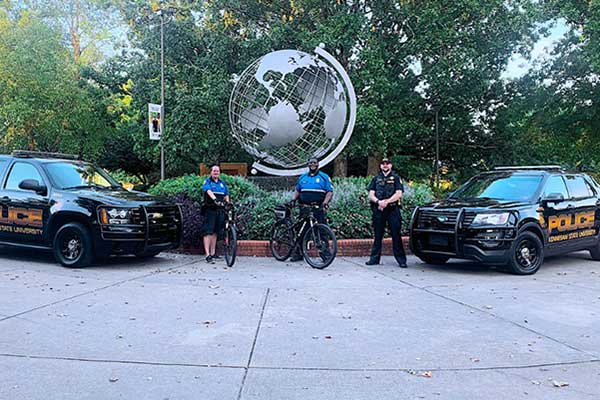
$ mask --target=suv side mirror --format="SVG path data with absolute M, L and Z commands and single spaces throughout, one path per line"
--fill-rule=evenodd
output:
M 565 200 L 563 195 L 560 193 L 551 193 L 542 199 L 542 202 L 546 204 L 553 203 L 557 203 L 561 202 Z
M 19 188 L 23 190 L 27 190 L 36 192 L 38 194 L 42 195 L 46 195 L 47 193 L 47 189 L 45 185 L 41 184 L 35 179 L 25 179 L 19 184 Z

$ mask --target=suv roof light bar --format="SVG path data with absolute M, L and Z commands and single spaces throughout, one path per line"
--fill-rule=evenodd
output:
M 53 152 L 28 151 L 25 150 L 16 150 L 12 152 L 12 157 L 23 158 L 50 158 L 76 160 L 81 160 L 81 157 L 77 155 L 61 153 Z
M 498 171 L 531 170 L 535 170 L 556 171 L 563 171 L 562 167 L 558 165 L 541 165 L 539 166 L 505 166 L 495 167 L 493 170 Z

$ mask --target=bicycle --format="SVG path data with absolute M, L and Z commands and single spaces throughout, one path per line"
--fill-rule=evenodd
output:
M 285 204 L 275 208 L 276 221 L 272 227 L 269 244 L 273 257 L 279 261 L 284 261 L 289 258 L 296 246 L 300 245 L 300 249 L 305 260 L 312 268 L 323 269 L 329 266 L 335 258 L 337 251 L 337 240 L 335 234 L 328 225 L 319 223 L 314 216 L 314 212 L 321 209 L 320 205 L 299 205 L 301 214 L 296 222 L 292 212 L 293 205 Z
M 218 204 L 223 210 L 225 218 L 224 221 L 224 226 L 223 239 L 225 260 L 228 267 L 232 267 L 234 265 L 237 253 L 237 235 L 235 223 L 235 213 L 233 203 Z

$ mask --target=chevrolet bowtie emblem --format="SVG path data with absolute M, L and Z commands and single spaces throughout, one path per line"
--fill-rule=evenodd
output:
M 159 219 L 163 217 L 163 214 L 161 213 L 151 213 L 147 216 L 151 219 Z

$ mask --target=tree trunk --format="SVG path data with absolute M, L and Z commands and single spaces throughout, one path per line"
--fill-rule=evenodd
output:
M 334 160 L 334 176 L 339 177 L 346 177 L 347 175 L 347 168 L 348 164 L 347 159 L 346 157 L 342 155 L 338 155 Z
M 382 157 L 381 153 L 377 152 L 373 154 L 373 155 L 368 157 L 367 176 L 372 176 L 376 175 L 380 172 L 380 168 L 379 167 Z

